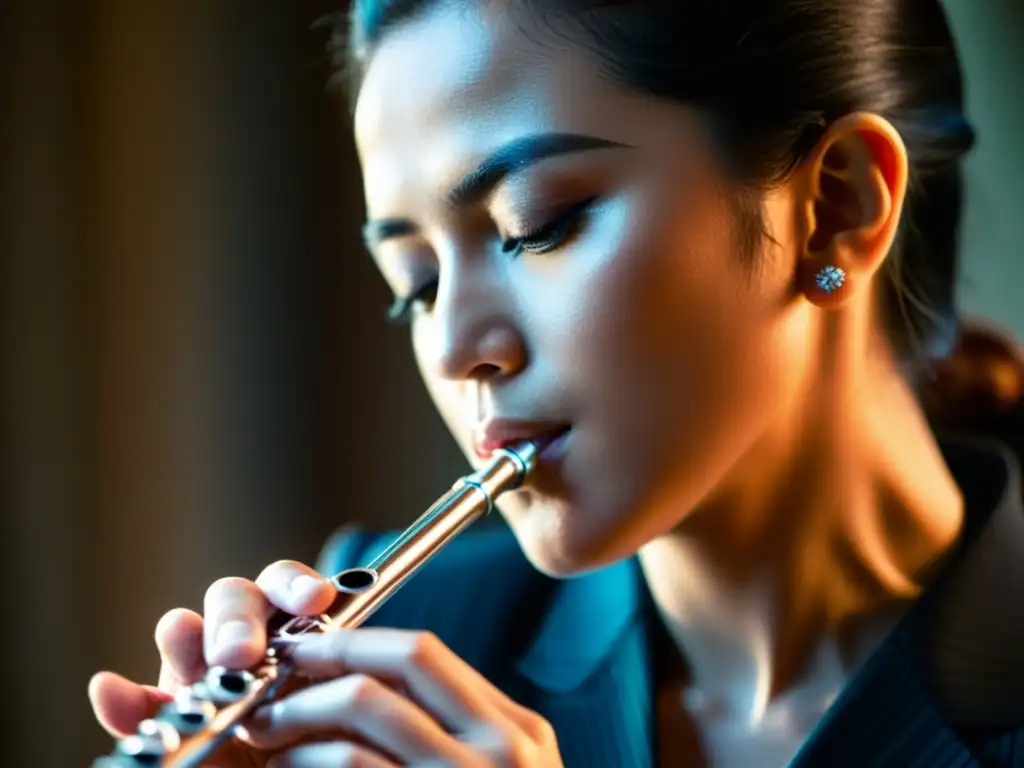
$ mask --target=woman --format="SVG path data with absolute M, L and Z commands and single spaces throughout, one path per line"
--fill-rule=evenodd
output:
M 509 531 L 464 534 L 359 630 L 310 639 L 296 653 L 314 683 L 268 707 L 224 754 L 219 766 L 685 766 L 1024 766 L 1024 524 L 1010 404 L 1020 398 L 1020 368 L 997 338 L 959 333 L 953 305 L 963 157 L 974 139 L 964 116 L 957 56 L 938 0 L 764 0 L 480 3 L 357 2 L 347 39 L 357 141 L 365 179 L 368 247 L 397 298 L 391 319 L 410 322 L 414 352 L 432 399 L 473 465 L 504 441 L 555 431 L 563 436 L 527 486 L 502 499 Z M 156 630 L 164 667 L 156 689 L 101 672 L 89 687 L 96 716 L 112 734 L 124 734 L 212 663 L 244 668 L 262 657 L 269 606 L 314 615 L 331 600 L 331 587 L 311 567 L 283 561 L 255 580 L 221 579 L 207 594 L 204 614 L 173 610 Z M 343 533 L 325 549 L 320 574 L 360 564 L 392 538 L 358 531 Z

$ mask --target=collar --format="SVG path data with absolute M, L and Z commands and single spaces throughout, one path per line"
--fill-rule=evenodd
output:
M 1001 739 L 998 731 L 1024 727 L 1024 614 L 1014 608 L 1024 601 L 1024 524 L 1019 461 L 1004 445 L 966 438 L 945 438 L 940 442 L 945 460 L 963 493 L 966 515 L 960 540 L 949 552 L 924 595 L 914 603 L 895 628 L 849 682 L 790 763 L 791 768 L 827 765 L 914 765 L 927 754 L 929 766 L 945 768 L 977 764 L 977 750 L 989 748 L 988 738 Z
M 563 693 L 578 687 L 600 667 L 624 632 L 643 616 L 645 585 L 636 556 L 606 567 L 561 581 L 557 586 L 538 630 L 517 666 L 518 671 L 539 687 L 550 692 Z
M 1024 507 L 1020 461 L 1005 444 L 987 440 L 957 437 L 943 441 L 944 456 L 964 495 L 966 513 L 963 534 L 948 563 L 930 589 L 917 634 L 924 652 L 922 673 L 946 718 L 963 725 L 1007 726 L 1024 724 L 1024 677 L 1024 613 L 1018 607 L 1024 604 Z
M 1005 674 L 1006 670 L 1024 669 L 1024 616 L 1006 607 L 1024 604 L 1024 518 L 1020 464 L 1009 448 L 1000 443 L 956 436 L 944 436 L 941 443 L 945 459 L 964 494 L 966 510 L 964 534 L 924 601 L 916 615 L 926 614 L 926 622 L 917 625 L 930 636 L 928 666 L 923 676 L 934 681 L 934 692 L 946 712 L 959 722 L 994 722 L 1018 717 L 1024 703 L 1021 681 Z M 518 663 L 517 670 L 539 688 L 558 694 L 575 689 L 594 673 L 611 652 L 620 636 L 649 611 L 649 596 L 636 556 L 601 569 L 558 582 L 538 629 Z M 1007 631 L 1007 615 L 1022 618 Z

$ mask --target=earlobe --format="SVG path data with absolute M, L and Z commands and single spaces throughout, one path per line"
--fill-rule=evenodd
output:
M 803 166 L 805 196 L 806 237 L 798 275 L 799 288 L 809 300 L 823 307 L 836 307 L 866 286 L 885 260 L 897 232 L 907 180 L 906 150 L 901 138 L 893 126 L 878 115 L 858 113 L 840 119 L 831 125 Z
M 851 276 L 842 266 L 817 258 L 805 258 L 801 260 L 798 281 L 802 293 L 810 301 L 821 308 L 833 308 L 841 305 L 856 292 L 856 285 L 851 283 Z

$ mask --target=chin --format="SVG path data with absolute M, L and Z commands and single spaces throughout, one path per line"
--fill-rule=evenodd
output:
M 634 555 L 635 551 L 623 547 L 623 539 L 610 527 L 606 530 L 590 525 L 580 524 L 586 521 L 593 522 L 594 517 L 565 503 L 555 503 L 531 499 L 528 503 L 513 503 L 504 515 L 526 558 L 538 571 L 552 578 L 562 579 L 583 575 Z
M 539 572 L 550 578 L 557 579 L 567 579 L 583 575 L 599 568 L 601 564 L 586 558 L 581 558 L 558 549 L 544 546 L 535 547 L 523 546 L 523 552 L 530 564 Z

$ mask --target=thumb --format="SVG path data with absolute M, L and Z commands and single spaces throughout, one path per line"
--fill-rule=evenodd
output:
M 157 624 L 156 641 L 162 660 L 159 686 L 141 685 L 113 672 L 99 672 L 92 677 L 88 686 L 88 694 L 96 717 L 103 728 L 117 739 L 134 732 L 140 721 L 154 716 L 162 705 L 173 700 L 173 694 L 179 687 L 192 683 L 202 675 L 205 669 L 202 663 L 202 618 L 192 612 L 178 609 L 167 613 Z
M 138 724 L 143 720 L 153 717 L 164 704 L 173 700 L 172 695 L 153 686 L 136 684 L 113 672 L 100 672 L 93 676 L 88 687 L 88 694 L 99 722 L 114 739 L 121 739 L 136 732 Z M 245 754 L 237 743 L 229 742 L 211 758 L 211 762 L 203 764 L 209 768 L 238 768 L 242 766 L 256 766 L 255 762 Z
M 92 677 L 88 686 L 88 695 L 96 717 L 100 724 L 109 734 L 118 739 L 135 732 L 138 723 L 145 719 L 153 717 L 164 704 L 173 700 L 173 696 L 152 686 L 137 684 L 113 672 L 99 672 Z

